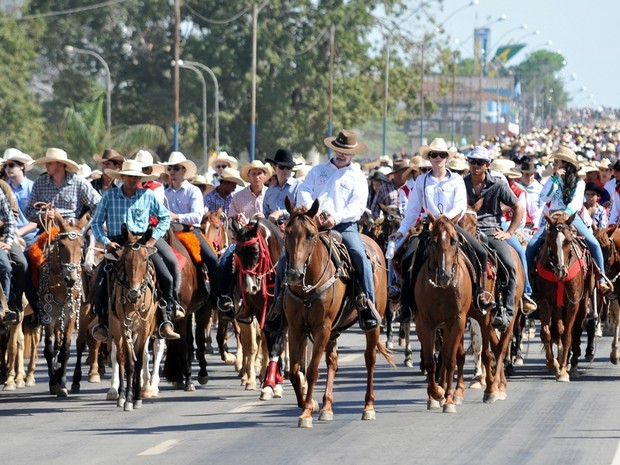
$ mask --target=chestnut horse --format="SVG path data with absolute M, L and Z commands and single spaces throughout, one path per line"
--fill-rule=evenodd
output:
M 298 422 L 298 427 L 312 427 L 312 413 L 318 410 L 318 404 L 313 398 L 320 360 L 324 351 L 327 364 L 327 380 L 322 409 L 318 420 L 333 420 L 333 384 L 338 365 L 336 342 L 339 334 L 357 322 L 357 312 L 346 310 L 345 302 L 352 284 L 351 279 L 343 275 L 342 265 L 337 266 L 332 259 L 334 244 L 330 237 L 329 248 L 319 236 L 319 230 L 315 217 L 320 206 L 317 199 L 309 210 L 303 207 L 295 209 L 288 197 L 285 204 L 291 216 L 286 226 L 285 246 L 288 262 L 284 292 L 285 314 L 288 322 L 291 371 L 290 378 L 294 388 L 298 405 L 303 410 Z M 374 369 L 376 362 L 376 349 L 380 351 L 393 367 L 393 361 L 380 340 L 380 329 L 378 325 L 374 330 L 365 332 L 366 342 L 365 358 L 367 373 L 367 385 L 362 420 L 375 420 L 374 397 Z M 387 274 L 383 253 L 376 243 L 366 236 L 361 237 L 374 269 L 375 305 L 381 317 L 385 312 L 387 301 Z M 307 368 L 307 394 L 304 395 L 301 362 L 309 336 L 314 340 L 311 359 Z
M 123 224 L 121 231 L 126 244 L 122 247 L 118 261 L 114 263 L 113 280 L 110 301 L 114 303 L 110 315 L 110 322 L 114 343 L 117 349 L 116 355 L 119 368 L 119 389 L 118 406 L 123 407 L 125 411 L 141 408 L 141 374 L 144 351 L 148 349 L 148 340 L 155 329 L 155 313 L 158 305 L 157 298 L 155 268 L 150 258 L 158 249 L 146 245 L 152 234 L 152 227 L 143 236 L 131 234 Z
M 550 216 L 545 213 L 547 233 L 537 260 L 537 278 L 541 327 L 540 336 L 545 349 L 548 370 L 556 375 L 556 381 L 569 383 L 571 375 L 576 376 L 583 322 L 586 316 L 589 303 L 594 287 L 594 277 L 593 264 L 587 248 L 581 247 L 576 241 L 576 233 L 571 226 L 576 214 L 569 215 L 563 211 L 557 211 Z M 572 349 L 570 376 L 567 369 L 569 352 Z M 557 360 L 552 349 L 552 343 L 557 343 L 558 353 Z
M 83 230 L 89 218 L 85 217 L 75 224 L 66 220 L 54 208 L 54 222 L 46 227 L 47 238 L 40 236 L 40 241 L 46 243 L 43 249 L 44 262 L 40 267 L 38 293 L 40 305 L 40 318 L 44 328 L 44 353 L 48 366 L 49 386 L 50 394 L 67 398 L 68 392 L 66 385 L 66 370 L 70 353 L 71 339 L 79 313 L 82 296 L 81 267 L 83 240 Z M 41 250 L 31 246 L 30 251 Z
M 450 219 L 442 215 L 436 218 L 427 212 L 427 217 L 430 222 L 429 230 L 430 238 L 428 249 L 428 256 L 421 265 L 414 289 L 414 294 L 417 310 L 415 315 L 416 331 L 422 347 L 422 355 L 428 383 L 427 392 L 427 409 L 439 408 L 443 403 L 443 412 L 456 413 L 456 403 L 461 403 L 464 389 L 463 368 L 465 355 L 462 345 L 467 315 L 472 312 L 472 299 L 473 285 L 467 264 L 468 260 L 460 246 L 458 234 L 455 225 L 458 218 Z M 441 327 L 443 335 L 441 354 L 442 368 L 439 386 L 436 380 L 436 362 L 434 358 L 436 334 Z M 458 364 L 458 378 L 456 390 L 453 390 L 454 373 Z

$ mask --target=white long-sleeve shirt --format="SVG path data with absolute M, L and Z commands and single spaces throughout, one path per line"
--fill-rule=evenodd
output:
M 565 204 L 563 199 L 562 192 L 564 184 L 563 180 L 555 176 L 551 176 L 547 181 L 543 187 L 541 194 L 542 201 L 546 203 L 545 211 L 549 212 L 560 210 L 564 210 L 571 214 L 575 212 L 579 212 L 583 207 L 585 192 L 585 183 L 583 180 L 579 180 L 577 184 L 572 198 L 568 205 Z
M 438 179 L 433 176 L 431 171 L 421 175 L 417 178 L 413 190 L 410 194 L 405 213 L 404 218 L 398 231 L 403 235 L 415 224 L 423 208 L 425 217 L 427 211 L 433 215 L 438 216 L 442 214 L 450 218 L 464 213 L 467 209 L 467 193 L 462 176 L 450 172 L 448 169 L 446 175 L 443 179 Z
M 299 188 L 297 195 L 297 205 L 310 208 L 315 199 L 319 199 L 319 211 L 329 213 L 334 219 L 336 224 L 359 221 L 365 209 L 368 197 L 368 183 L 365 175 L 358 167 L 351 165 L 339 169 L 330 161 L 313 167 L 306 176 Z
M 620 194 L 614 189 L 612 196 L 612 203 L 610 211 L 608 220 L 608 224 L 611 225 L 617 224 L 620 217 Z

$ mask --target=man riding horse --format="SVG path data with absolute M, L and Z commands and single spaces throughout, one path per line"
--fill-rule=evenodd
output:
M 176 259 L 170 247 L 163 238 L 170 225 L 170 214 L 166 208 L 155 196 L 151 190 L 138 188 L 138 183 L 154 179 L 153 175 L 143 175 L 142 164 L 134 160 L 126 160 L 120 171 L 107 169 L 106 174 L 121 181 L 122 185 L 106 191 L 92 219 L 92 227 L 96 240 L 104 246 L 107 253 L 113 253 L 122 247 L 125 241 L 121 233 L 121 228 L 124 223 L 130 232 L 141 235 L 148 229 L 151 215 L 159 220 L 153 231 L 152 237 L 146 245 L 157 248 L 157 252 L 151 256 L 154 264 L 157 277 L 158 289 L 161 293 L 158 308 L 158 333 L 166 339 L 179 339 L 180 335 L 174 332 L 171 321 L 175 314 L 177 303 L 174 298 L 174 286 L 170 268 L 178 266 Z M 99 324 L 93 328 L 93 336 L 98 340 L 103 341 L 107 339 L 108 306 L 107 271 L 110 267 L 104 264 L 98 270 L 94 293 L 94 309 L 99 318 Z

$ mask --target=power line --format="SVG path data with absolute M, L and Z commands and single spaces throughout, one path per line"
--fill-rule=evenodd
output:
M 110 0 L 110 1 L 88 6 L 75 8 L 64 10 L 48 12 L 44 13 L 40 13 L 18 17 L 6 17 L 0 18 L 0 21 L 19 21 L 42 18 L 66 15 L 103 8 L 115 5 L 126 2 L 128 0 Z
M 248 6 L 242 11 L 227 19 L 220 20 L 208 18 L 202 15 L 192 8 L 189 4 L 185 3 L 183 6 L 185 7 L 195 16 L 207 23 L 219 25 L 225 25 L 235 21 L 245 14 L 249 12 L 250 8 Z

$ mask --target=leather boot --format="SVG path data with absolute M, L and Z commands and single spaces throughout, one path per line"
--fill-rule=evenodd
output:
M 235 319 L 235 313 L 234 304 L 231 298 L 227 295 L 223 295 L 218 297 L 217 302 L 217 307 L 220 312 L 220 317 L 225 321 L 231 321 Z
M 486 271 L 481 271 L 481 277 L 479 287 L 477 291 L 476 302 L 479 308 L 482 312 L 484 314 L 489 311 L 493 310 L 496 306 L 493 295 L 486 290 L 486 282 L 487 280 Z
M 381 318 L 376 309 L 373 302 L 371 302 L 365 294 L 358 296 L 357 301 L 360 328 L 365 332 L 373 330 L 379 325 Z
M 169 313 L 173 315 L 173 308 L 172 304 L 169 309 L 166 300 L 161 300 L 158 305 L 157 316 L 157 331 L 160 338 L 169 339 L 180 339 L 180 335 L 174 331 L 172 323 L 171 324 Z

